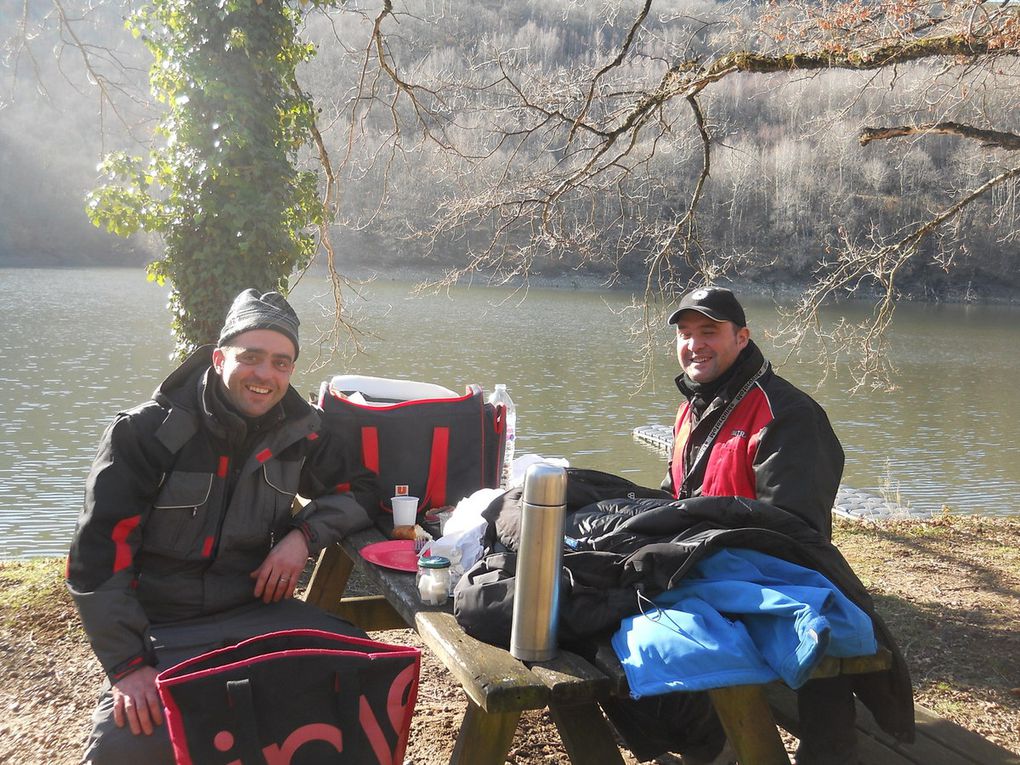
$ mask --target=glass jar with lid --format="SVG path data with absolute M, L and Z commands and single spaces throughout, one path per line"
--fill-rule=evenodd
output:
M 424 555 L 418 559 L 416 582 L 420 597 L 423 603 L 434 606 L 444 605 L 448 598 L 451 584 L 450 569 L 450 560 L 443 556 Z

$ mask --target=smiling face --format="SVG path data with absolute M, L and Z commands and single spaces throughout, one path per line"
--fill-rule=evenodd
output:
M 287 391 L 294 370 L 295 348 L 293 342 L 286 336 L 276 331 L 260 329 L 244 332 L 230 339 L 224 347 L 216 348 L 213 352 L 213 367 L 222 380 L 229 400 L 239 412 L 248 417 L 258 417 L 265 414 L 281 401 Z
M 706 383 L 717 379 L 729 369 L 748 342 L 750 333 L 747 327 L 740 327 L 729 321 L 717 322 L 694 310 L 686 310 L 677 319 L 677 356 L 681 367 L 690 380 L 699 383 Z

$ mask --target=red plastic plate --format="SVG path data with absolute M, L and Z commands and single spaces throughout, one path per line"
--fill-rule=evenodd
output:
M 365 546 L 360 552 L 363 559 L 377 565 L 396 570 L 408 572 L 417 572 L 417 556 L 415 552 L 413 540 L 390 540 Z

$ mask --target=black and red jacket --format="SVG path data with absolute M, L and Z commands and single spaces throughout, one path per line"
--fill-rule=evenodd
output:
M 68 557 L 67 583 L 95 653 L 112 682 L 153 660 L 148 625 L 208 616 L 256 601 L 250 573 L 260 565 L 274 544 L 293 528 L 300 528 L 313 555 L 353 530 L 368 525 L 368 516 L 346 489 L 365 471 L 348 470 L 341 457 L 343 446 L 331 434 L 319 432 L 320 415 L 291 387 L 279 405 L 276 418 L 241 452 L 211 405 L 209 387 L 220 383 L 210 367 L 212 346 L 201 347 L 163 382 L 150 402 L 118 415 L 104 434 L 86 484 L 85 500 Z M 296 493 L 312 500 L 298 512 L 292 512 Z
M 683 374 L 675 382 L 688 401 L 679 407 L 675 424 L 672 458 L 662 487 L 680 499 L 698 496 L 736 496 L 760 500 L 798 516 L 827 538 L 831 538 L 831 512 L 844 467 L 844 453 L 824 411 L 812 398 L 775 373 L 753 341 L 737 359 L 734 373 L 707 406 L 701 418 L 694 422 L 691 404 L 694 392 Z M 746 387 L 746 392 L 727 415 L 698 462 L 690 465 L 734 398 Z

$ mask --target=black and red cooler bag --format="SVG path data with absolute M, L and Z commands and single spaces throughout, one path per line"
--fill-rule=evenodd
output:
M 323 428 L 341 435 L 352 451 L 352 456 L 377 476 L 375 496 L 359 498 L 369 511 L 375 513 L 377 524 L 386 531 L 392 527 L 391 497 L 402 491 L 419 498 L 419 520 L 428 510 L 455 504 L 479 489 L 498 487 L 504 451 L 505 408 L 487 403 L 480 386 L 470 385 L 463 396 L 433 384 L 344 374 L 321 383 L 318 403 L 323 413 Z
M 290 630 L 258 636 L 177 664 L 157 675 L 157 687 L 163 706 L 177 765 L 301 765 L 402 765 L 418 688 L 420 650 L 315 630 Z

